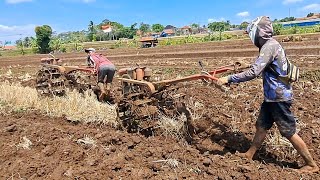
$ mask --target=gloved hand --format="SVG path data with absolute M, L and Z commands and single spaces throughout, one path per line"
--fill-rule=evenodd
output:
M 219 85 L 223 85 L 228 84 L 228 82 L 229 76 L 224 76 L 226 77 L 222 77 L 218 79 L 217 84 Z

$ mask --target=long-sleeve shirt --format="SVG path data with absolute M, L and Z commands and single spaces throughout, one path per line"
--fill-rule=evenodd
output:
M 281 75 L 287 75 L 287 61 L 286 56 L 284 50 L 280 44 L 274 39 L 270 39 L 261 47 L 259 56 L 249 70 L 230 76 L 228 80 L 230 82 L 236 83 L 248 81 L 253 79 L 261 74 L 263 79 L 264 97 L 265 101 L 270 102 L 274 102 L 289 101 L 293 99 L 292 87 L 290 84 L 286 84 L 277 78 L 276 75 L 269 70 L 269 66 L 272 66 L 275 71 Z

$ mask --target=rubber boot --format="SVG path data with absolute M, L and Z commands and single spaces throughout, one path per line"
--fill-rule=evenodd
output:
M 98 86 L 100 90 L 99 100 L 100 102 L 104 101 L 105 97 L 106 97 L 107 93 L 104 86 L 104 83 L 99 82 L 98 85 Z

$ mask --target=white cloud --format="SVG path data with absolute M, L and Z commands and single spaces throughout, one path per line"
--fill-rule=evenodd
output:
M 15 4 L 27 2 L 31 2 L 34 0 L 6 0 L 6 3 L 11 4 Z
M 320 4 L 319 4 L 313 3 L 315 4 L 310 4 L 306 6 L 305 6 L 300 10 L 306 11 L 315 12 L 320 11 Z
M 250 16 L 250 13 L 247 11 L 243 12 L 241 12 L 237 13 L 237 16 L 242 17 L 246 17 Z
M 223 18 L 217 18 L 219 19 L 214 18 L 210 18 L 208 19 L 208 23 L 217 22 L 226 21 L 226 19 L 222 17 Z
M 34 30 L 36 25 L 31 24 L 19 26 L 13 26 L 1 25 L 0 23 L 0 41 L 4 42 L 5 41 L 10 41 L 13 43 L 17 40 L 21 38 L 23 38 L 29 36 L 34 36 L 35 34 Z
M 212 18 L 209 18 L 208 21 L 208 23 L 214 22 L 216 21 Z
M 298 3 L 296 2 L 301 2 L 304 0 L 284 0 L 282 3 L 286 5 L 289 4 Z

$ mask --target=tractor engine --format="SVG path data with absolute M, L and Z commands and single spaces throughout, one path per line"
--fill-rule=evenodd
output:
M 118 71 L 119 76 L 123 78 L 131 79 L 141 81 L 150 81 L 150 79 L 152 75 L 152 70 L 149 68 L 145 67 L 139 68 L 141 67 L 136 67 L 134 68 L 123 68 Z

